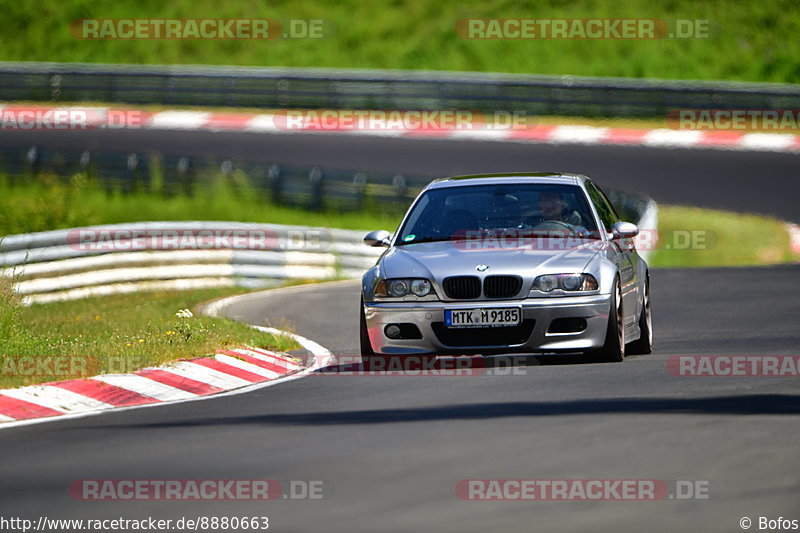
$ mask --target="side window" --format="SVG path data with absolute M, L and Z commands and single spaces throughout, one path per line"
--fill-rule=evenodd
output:
M 591 200 L 597 210 L 602 223 L 608 233 L 610 232 L 612 227 L 619 219 L 612 205 L 608 201 L 605 196 L 591 181 L 587 181 L 585 184 Z

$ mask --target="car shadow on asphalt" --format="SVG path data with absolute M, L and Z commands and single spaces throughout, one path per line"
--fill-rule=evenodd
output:
M 340 373 L 356 373 L 360 370 L 371 371 L 380 374 L 402 373 L 406 371 L 425 369 L 436 370 L 459 369 L 499 369 L 519 367 L 575 365 L 583 365 L 602 362 L 590 355 L 579 353 L 566 353 L 554 354 L 495 354 L 483 356 L 469 355 L 463 356 L 441 355 L 436 356 L 426 355 L 384 355 L 372 356 L 376 361 L 366 366 L 362 365 L 361 356 L 336 356 L 337 364 L 327 366 L 319 371 L 327 374 Z M 640 356 L 627 356 L 632 359 Z
M 280 413 L 234 417 L 202 417 L 178 421 L 131 425 L 127 428 L 258 425 L 299 426 L 324 426 L 404 423 L 422 421 L 477 420 L 497 418 L 522 418 L 598 414 L 691 414 L 706 415 L 710 414 L 729 415 L 800 415 L 800 395 L 774 394 L 760 394 L 697 398 L 613 398 L 547 402 L 491 402 L 427 407 L 308 412 L 300 413 Z

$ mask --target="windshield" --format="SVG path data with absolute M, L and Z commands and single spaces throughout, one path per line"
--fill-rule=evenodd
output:
M 428 190 L 413 207 L 401 229 L 396 244 L 401 245 L 463 238 L 470 234 L 488 234 L 521 231 L 547 237 L 580 237 L 590 239 L 600 239 L 591 210 L 581 188 L 571 185 L 535 184 L 497 184 L 441 188 Z

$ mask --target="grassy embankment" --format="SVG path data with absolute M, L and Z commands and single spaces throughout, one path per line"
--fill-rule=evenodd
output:
M 314 2 L 285 0 L 221 4 L 213 0 L 174 0 L 167 5 L 153 0 L 42 0 L 36 3 L 12 2 L 3 7 L 5 30 L 0 36 L 0 61 L 60 61 L 159 64 L 220 64 L 262 66 L 329 67 L 450 70 L 573 75 L 782 82 L 800 83 L 800 14 L 792 0 L 765 0 L 758 2 L 697 2 L 692 0 L 611 2 L 544 0 L 466 0 L 456 3 L 430 0 Z M 185 19 L 190 18 L 221 18 L 322 19 L 331 30 L 321 39 L 233 40 L 87 40 L 75 38 L 69 28 L 70 21 L 84 18 L 124 19 L 129 18 Z M 711 20 L 712 38 L 702 39 L 629 40 L 622 39 L 464 40 L 454 31 L 457 20 L 467 18 L 612 19 Z

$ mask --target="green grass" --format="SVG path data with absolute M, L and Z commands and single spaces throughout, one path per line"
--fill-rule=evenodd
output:
M 682 206 L 659 206 L 659 233 L 661 237 L 658 248 L 653 255 L 650 262 L 654 267 L 700 267 L 766 265 L 800 261 L 800 256 L 791 252 L 788 233 L 783 222 L 764 216 Z
M 220 348 L 242 344 L 279 350 L 289 350 L 297 347 L 295 342 L 287 338 L 264 333 L 232 320 L 195 315 L 190 318 L 178 318 L 175 313 L 209 299 L 244 291 L 235 289 L 221 289 L 180 292 L 153 292 L 104 297 L 23 307 L 12 293 L 9 280 L 0 278 L 0 388 L 92 375 L 107 372 L 128 372 L 151 365 L 209 354 Z M 46 365 L 38 367 L 30 365 L 38 361 Z M 60 371 L 56 365 L 65 365 Z
M 471 0 L 445 2 L 430 0 L 397 0 L 324 2 L 299 0 L 269 0 L 221 3 L 214 0 L 174 0 L 166 4 L 155 0 L 42 0 L 35 2 L 5 2 L 4 7 L 4 30 L 0 35 L 0 59 L 16 61 L 66 61 L 155 64 L 223 64 L 265 66 L 330 67 L 458 70 L 571 75 L 800 82 L 800 13 L 794 0 L 764 0 L 757 2 L 674 0 L 669 1 L 631 0 L 624 2 L 600 2 L 593 0 Z M 326 39 L 266 40 L 82 40 L 71 36 L 69 21 L 84 18 L 205 18 L 323 19 L 336 30 Z M 714 38 L 687 40 L 466 40 L 457 36 L 453 26 L 461 18 L 605 18 L 710 19 L 717 31 Z

